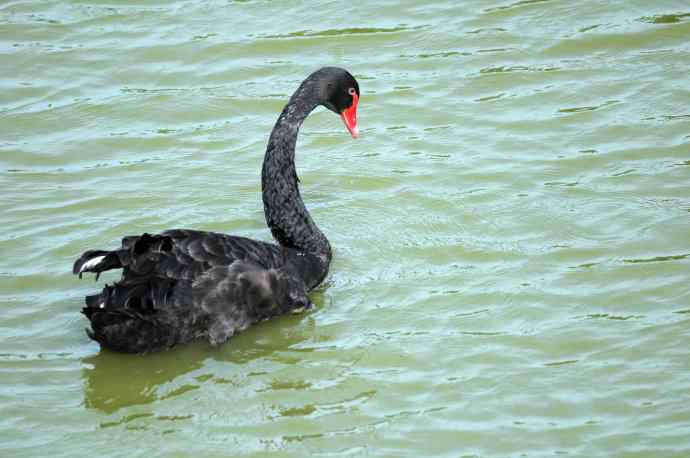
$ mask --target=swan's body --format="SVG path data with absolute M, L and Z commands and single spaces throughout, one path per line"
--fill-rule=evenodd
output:
M 206 338 L 215 346 L 254 323 L 277 315 L 310 307 L 307 292 L 321 283 L 327 274 L 332 256 L 330 244 L 311 218 L 300 196 L 294 160 L 294 153 L 299 127 L 313 109 L 321 104 L 341 115 L 352 135 L 357 136 L 356 113 L 359 90 L 357 83 L 347 71 L 336 68 L 323 68 L 305 79 L 283 110 L 271 133 L 262 169 L 262 190 L 266 221 L 279 245 L 219 233 L 176 229 L 157 234 L 125 237 L 120 249 L 110 251 L 94 250 L 85 252 L 74 264 L 73 272 L 80 275 L 85 272 L 97 273 L 114 268 L 123 268 L 121 280 L 103 289 L 101 293 L 87 297 L 83 312 L 92 323 L 88 335 L 105 347 L 124 352 L 145 352 L 163 349 L 198 338 Z

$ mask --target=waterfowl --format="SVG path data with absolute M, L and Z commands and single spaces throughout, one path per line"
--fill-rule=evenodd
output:
M 73 265 L 73 273 L 81 276 L 88 272 L 98 274 L 109 269 L 122 269 L 122 278 L 111 285 L 106 285 L 100 293 L 86 297 L 83 313 L 91 321 L 86 333 L 103 347 L 122 352 L 141 353 L 163 350 L 195 339 L 207 339 L 212 345 L 220 345 L 236 333 L 261 320 L 311 307 L 308 293 L 323 281 L 329 270 L 332 254 L 330 243 L 313 220 L 301 198 L 295 164 L 295 148 L 300 125 L 316 107 L 323 106 L 341 116 L 347 129 L 354 138 L 358 137 L 357 110 L 360 92 L 358 83 L 350 73 L 341 68 L 325 67 L 314 72 L 301 83 L 281 112 L 270 135 L 263 163 L 261 180 L 265 219 L 277 244 L 220 233 L 175 228 L 161 233 L 124 237 L 120 248 L 113 250 L 89 250 L 82 254 Z

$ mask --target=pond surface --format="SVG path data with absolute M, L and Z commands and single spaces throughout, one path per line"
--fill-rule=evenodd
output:
M 690 456 L 690 6 L 687 2 L 514 0 L 454 2 L 380 2 L 375 6 L 335 2 L 201 1 L 4 1 L 0 7 L 0 254 L 0 456 L 55 456 L 356 456 L 395 457 Z M 115 248 L 123 235 L 182 227 L 226 232 L 270 241 L 260 199 L 260 168 L 269 131 L 288 97 L 306 75 L 324 64 L 347 67 L 361 82 L 360 140 L 352 141 L 338 118 L 322 108 L 306 121 L 299 138 L 297 160 L 304 200 L 336 251 L 329 278 L 311 297 L 318 307 L 305 315 L 283 317 L 251 328 L 217 350 L 199 343 L 144 357 L 104 352 L 84 334 L 83 297 L 118 278 L 112 274 L 80 281 L 70 273 L 73 260 L 87 248 Z

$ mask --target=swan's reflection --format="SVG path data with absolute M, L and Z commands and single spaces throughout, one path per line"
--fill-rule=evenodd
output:
M 313 333 L 314 319 L 308 315 L 287 315 L 254 326 L 233 338 L 218 348 L 213 348 L 204 342 L 194 342 L 168 351 L 145 355 L 135 355 L 116 353 L 102 349 L 97 355 L 83 358 L 83 377 L 85 381 L 85 407 L 101 410 L 107 414 L 127 406 L 151 403 L 169 395 L 161 392 L 161 385 L 171 382 L 179 377 L 199 369 L 209 360 L 234 363 L 242 365 L 259 358 L 272 358 L 280 360 L 282 352 L 308 339 Z M 202 382 L 212 377 L 207 375 L 201 375 L 195 379 Z M 179 395 L 180 388 L 174 392 Z

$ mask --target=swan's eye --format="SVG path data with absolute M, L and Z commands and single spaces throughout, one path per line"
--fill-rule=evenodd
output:
M 354 96 L 356 93 L 355 89 L 352 87 L 351 86 L 348 90 L 348 94 L 352 96 Z

